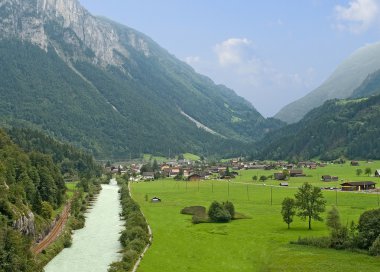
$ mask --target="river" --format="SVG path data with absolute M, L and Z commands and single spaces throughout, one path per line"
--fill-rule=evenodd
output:
M 84 228 L 74 232 L 73 237 L 73 242 L 71 248 L 66 248 L 45 266 L 45 272 L 106 272 L 110 263 L 118 260 L 122 256 L 117 252 L 122 248 L 118 240 L 123 227 L 123 223 L 120 219 L 119 214 L 121 210 L 119 199 L 118 187 L 115 180 L 111 180 L 110 185 L 102 185 L 102 189 L 94 206 L 90 209 L 86 215 L 86 223 Z

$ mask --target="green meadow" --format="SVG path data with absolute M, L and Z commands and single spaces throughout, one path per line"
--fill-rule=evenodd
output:
M 289 231 L 280 214 L 282 199 L 287 196 L 293 196 L 298 186 L 307 181 L 315 185 L 325 187 L 326 183 L 319 181 L 321 174 L 337 175 L 344 180 L 377 180 L 376 178 L 364 176 L 356 177 L 354 170 L 358 167 L 331 165 L 324 168 L 304 171 L 309 177 L 291 178 L 289 187 L 278 187 L 278 181 L 252 181 L 252 175 L 270 175 L 275 171 L 253 170 L 241 171 L 237 178 L 229 182 L 216 180 L 195 182 L 175 181 L 169 179 L 150 182 L 132 183 L 132 196 L 140 205 L 153 231 L 153 243 L 141 263 L 139 272 L 174 271 L 288 271 L 380 271 L 380 258 L 371 257 L 365 254 L 331 249 L 323 249 L 289 244 L 300 237 L 328 235 L 328 230 L 324 222 L 313 222 L 311 231 L 307 230 L 307 223 L 295 217 Z M 342 222 L 347 223 L 358 220 L 360 214 L 366 210 L 379 207 L 379 199 L 377 194 L 341 192 L 327 190 L 323 192 L 327 202 L 327 211 L 336 203 L 341 215 Z M 187 206 L 202 205 L 208 208 L 213 200 L 222 201 L 233 201 L 236 210 L 250 217 L 250 219 L 235 220 L 230 223 L 211 223 L 195 225 L 191 223 L 191 216 L 180 214 L 180 210 Z M 162 203 L 152 203 L 145 200 L 156 196 L 162 199 Z M 373 171 L 380 167 L 379 162 L 369 164 Z M 335 187 L 335 181 L 327 186 Z M 367 167 L 364 161 L 360 167 Z

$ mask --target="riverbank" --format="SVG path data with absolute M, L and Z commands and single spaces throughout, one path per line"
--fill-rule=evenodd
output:
M 94 181 L 84 186 L 80 183 L 73 194 L 69 204 L 70 206 L 69 213 L 65 215 L 63 211 L 61 216 L 66 217 L 61 220 L 57 220 L 56 224 L 50 231 L 41 243 L 47 240 L 49 241 L 41 247 L 36 244 L 33 248 L 35 253 L 38 266 L 42 268 L 48 263 L 64 249 L 70 247 L 72 244 L 72 231 L 83 228 L 85 224 L 85 214 L 88 208 L 91 207 L 92 203 L 97 197 L 101 189 L 99 182 Z
M 152 240 L 152 234 L 149 226 L 137 203 L 131 197 L 127 179 L 121 177 L 117 180 L 120 186 L 120 199 L 122 207 L 122 215 L 125 221 L 125 227 L 119 239 L 123 247 L 122 254 L 122 258 L 120 261 L 112 263 L 108 272 L 129 271 L 136 271 L 139 264 L 139 261 L 143 256 Z
M 88 272 L 102 272 L 107 271 L 109 264 L 121 257 L 118 252 L 122 249 L 118 240 L 119 233 L 123 229 L 121 220 L 119 215 L 121 211 L 119 200 L 119 187 L 115 183 L 108 185 L 102 185 L 102 192 L 98 195 L 97 200 L 86 215 L 86 224 L 84 228 L 74 231 L 71 248 L 66 248 L 62 251 L 50 262 L 45 267 L 45 272 Z

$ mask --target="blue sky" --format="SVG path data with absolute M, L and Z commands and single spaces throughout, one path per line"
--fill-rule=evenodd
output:
M 189 1 L 179 0 L 80 0 L 81 4 L 95 15 L 101 15 L 145 33 L 175 56 L 193 66 L 196 71 L 208 76 L 217 83 L 224 84 L 249 101 L 265 116 L 272 116 L 287 104 L 303 96 L 317 87 L 333 72 L 339 63 L 360 47 L 379 40 L 380 30 L 380 0 L 291 0 L 287 1 L 273 0 L 193 0 Z

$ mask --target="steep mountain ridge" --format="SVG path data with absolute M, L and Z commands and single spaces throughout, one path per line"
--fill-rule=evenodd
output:
M 277 118 L 288 123 L 294 123 L 302 119 L 305 114 L 312 109 L 322 105 L 325 101 L 336 98 L 341 99 L 348 98 L 352 95 L 354 90 L 359 87 L 362 82 L 371 74 L 380 69 L 380 58 L 377 57 L 380 55 L 380 43 L 375 43 L 364 46 L 356 51 L 337 67 L 333 74 L 319 87 L 300 99 L 293 102 L 281 109 L 274 117 Z
M 246 143 L 263 137 L 265 133 L 283 125 L 281 121 L 263 118 L 251 104 L 224 86 L 215 85 L 210 79 L 196 73 L 190 66 L 179 60 L 142 33 L 100 17 L 94 17 L 75 0 L 6 0 L 1 3 L 0 36 L 0 58 L 3 65 L 0 78 L 5 84 L 0 89 L 2 97 L 0 114 L 6 124 L 36 126 L 62 139 L 67 140 L 90 150 L 98 157 L 116 157 L 135 156 L 143 152 L 166 154 L 169 149 L 174 153 L 189 151 L 196 153 L 221 153 L 220 145 L 230 150 L 231 145 L 240 151 L 245 149 Z

